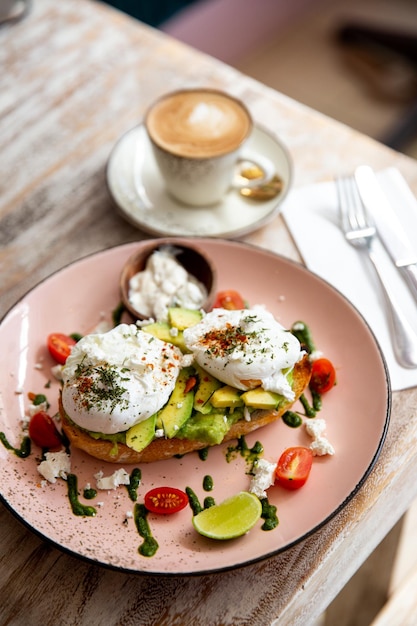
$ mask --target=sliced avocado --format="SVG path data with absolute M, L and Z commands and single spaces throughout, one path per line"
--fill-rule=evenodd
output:
M 241 393 L 237 389 L 227 385 L 221 387 L 214 392 L 211 398 L 211 403 L 215 408 L 236 407 L 243 406 L 244 403 L 241 397 Z
M 156 413 L 145 420 L 131 427 L 126 433 L 126 445 L 138 452 L 142 451 L 153 439 L 155 435 Z
M 260 387 L 257 388 L 253 389 L 246 392 L 241 395 L 241 398 L 247 407 L 248 406 L 258 409 L 275 409 L 280 403 L 284 398 L 279 394 L 264 390 Z
M 180 307 L 173 307 L 168 309 L 168 321 L 172 327 L 176 328 L 181 331 L 200 322 L 202 318 L 202 314 L 200 310 L 188 309 Z
M 211 445 L 219 444 L 223 441 L 224 437 L 229 430 L 233 423 L 242 418 L 242 412 L 238 409 L 229 415 L 227 409 L 223 411 L 217 411 L 204 415 L 197 413 L 193 414 L 177 434 L 177 438 L 195 440 L 201 441 Z
M 180 429 L 189 418 L 192 412 L 194 400 L 194 390 L 185 392 L 187 383 L 190 377 L 194 375 L 194 368 L 188 367 L 181 370 L 177 379 L 176 384 L 171 394 L 169 401 L 159 412 L 157 416 L 157 426 L 163 428 L 166 437 L 171 438 L 175 437 Z
M 195 367 L 199 382 L 194 396 L 194 409 L 203 414 L 211 413 L 212 409 L 211 396 L 223 384 L 195 363 Z
M 154 322 L 142 327 L 142 330 L 149 333 L 155 337 L 161 340 L 174 345 L 181 349 L 182 352 L 186 352 L 187 350 L 184 343 L 182 331 L 176 329 L 171 329 L 170 325 L 166 322 Z

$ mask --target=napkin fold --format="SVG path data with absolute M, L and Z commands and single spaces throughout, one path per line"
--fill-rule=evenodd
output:
M 407 369 L 399 365 L 395 358 L 392 347 L 384 298 L 374 269 L 366 255 L 357 250 L 347 242 L 340 227 L 337 192 L 335 182 L 324 182 L 292 190 L 284 204 L 282 214 L 307 267 L 339 290 L 360 312 L 371 328 L 380 346 L 386 360 L 391 380 L 392 390 L 398 390 L 417 386 L 417 369 Z M 417 253 L 417 201 L 400 172 L 395 168 L 389 168 L 377 173 L 380 184 L 400 219 Z M 395 267 L 380 241 L 376 239 L 374 243 L 374 250 L 382 265 L 391 290 L 402 307 L 403 313 L 417 333 L 417 303 L 411 295 L 403 278 Z

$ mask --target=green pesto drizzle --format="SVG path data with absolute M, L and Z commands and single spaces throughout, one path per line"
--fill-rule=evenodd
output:
M 206 447 L 198 451 L 198 453 L 200 460 L 204 461 L 207 460 L 208 457 L 209 447 Z
M 203 489 L 206 491 L 212 491 L 214 483 L 213 484 L 213 479 L 210 475 L 206 475 L 203 479 Z
M 284 413 L 282 417 L 282 421 L 288 426 L 292 428 L 296 428 L 301 426 L 303 422 L 302 418 L 296 413 L 292 411 L 289 410 Z
M 97 495 L 97 491 L 93 488 L 85 488 L 83 492 L 83 495 L 85 499 L 89 500 L 94 499 Z
M 28 436 L 24 436 L 22 440 L 20 448 L 14 448 L 8 441 L 4 433 L 0 431 L 0 440 L 6 449 L 14 452 L 14 454 L 20 458 L 25 458 L 29 456 L 31 451 L 31 441 Z
M 215 501 L 213 497 L 211 496 L 207 496 L 204 500 L 204 509 L 207 509 L 215 505 Z
M 231 446 L 227 448 L 226 457 L 227 462 L 229 462 L 238 454 L 240 454 L 252 468 L 254 463 L 256 462 L 261 455 L 263 451 L 263 446 L 258 440 L 251 449 L 247 444 L 244 435 L 238 438 L 237 446 Z
M 316 416 L 316 411 L 312 405 L 311 406 L 309 402 L 304 394 L 301 394 L 300 398 L 299 398 L 302 405 L 304 409 L 305 413 L 306 416 L 311 418 Z
M 46 404 L 47 408 L 51 407 L 47 399 L 47 397 L 43 394 L 36 394 L 32 401 L 32 403 L 34 406 L 38 406 L 44 403 Z
M 269 503 L 268 498 L 261 498 L 262 511 L 261 516 L 265 521 L 261 528 L 262 530 L 267 531 L 272 530 L 278 526 L 279 522 L 278 518 L 276 514 L 277 508 Z
M 315 347 L 309 327 L 302 321 L 298 321 L 293 324 L 291 328 L 291 332 L 299 341 L 302 347 L 309 353 L 315 352 Z
M 196 494 L 195 493 L 190 487 L 186 487 L 185 490 L 187 495 L 189 499 L 189 503 L 192 510 L 194 516 L 201 512 L 203 508 L 200 503 Z
M 130 475 L 129 483 L 126 487 L 130 498 L 134 503 L 137 499 L 137 490 L 140 484 L 141 478 L 141 471 L 139 468 L 135 468 Z
M 157 542 L 152 535 L 147 518 L 148 512 L 144 504 L 136 503 L 134 509 L 134 520 L 139 534 L 144 540 L 138 549 L 139 554 L 146 557 L 151 557 L 155 555 L 159 547 Z
M 93 507 L 84 505 L 80 503 L 78 497 L 77 476 L 73 474 L 68 474 L 67 477 L 68 491 L 68 495 L 72 510 L 73 514 L 79 516 L 88 516 L 92 517 L 96 515 L 96 509 Z

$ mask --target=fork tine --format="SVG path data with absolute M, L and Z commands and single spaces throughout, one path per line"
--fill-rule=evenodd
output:
M 336 178 L 339 200 L 339 204 L 342 221 L 342 226 L 344 231 L 365 229 L 372 225 L 364 207 L 356 182 L 353 177 L 344 176 Z

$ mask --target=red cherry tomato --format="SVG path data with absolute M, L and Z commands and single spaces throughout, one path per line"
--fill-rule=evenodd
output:
M 150 490 L 145 496 L 144 501 L 146 509 L 151 512 L 159 514 L 173 514 L 185 508 L 188 503 L 188 498 L 187 494 L 180 490 L 172 487 L 163 486 Z
M 303 486 L 308 479 L 312 465 L 313 457 L 312 451 L 308 448 L 300 446 L 287 448 L 282 454 L 278 462 L 275 473 L 277 482 L 286 489 L 293 490 L 297 489 Z
M 336 373 L 333 364 L 327 358 L 320 358 L 313 362 L 311 378 L 309 385 L 311 390 L 319 394 L 327 393 L 336 383 Z
M 213 308 L 224 308 L 230 310 L 239 310 L 245 308 L 245 303 L 243 299 L 240 294 L 236 291 L 232 290 L 226 290 L 217 293 L 216 299 Z
M 37 445 L 42 448 L 53 449 L 58 449 L 62 447 L 62 441 L 59 433 L 51 417 L 44 411 L 39 411 L 32 416 L 29 423 L 29 435 L 31 440 Z
M 50 353 L 53 358 L 60 364 L 65 364 L 66 360 L 70 353 L 72 348 L 76 343 L 75 339 L 67 335 L 60 333 L 53 333 L 48 336 L 47 341 L 47 346 Z

